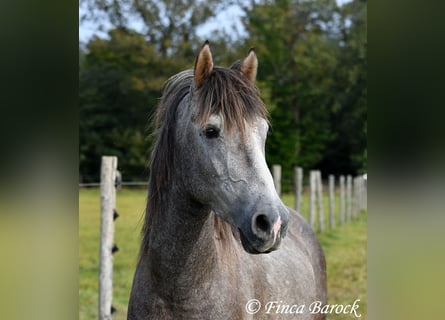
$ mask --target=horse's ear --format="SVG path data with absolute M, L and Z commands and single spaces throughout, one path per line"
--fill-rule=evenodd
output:
M 197 57 L 195 62 L 194 73 L 194 78 L 196 87 L 199 88 L 204 80 L 206 78 L 207 78 L 213 69 L 213 61 L 212 56 L 209 45 L 209 41 L 206 40 L 201 49 Z
M 253 48 L 252 47 L 249 51 L 247 56 L 243 61 L 241 65 L 241 72 L 248 78 L 253 82 L 255 82 L 257 73 L 258 61 L 256 55 Z

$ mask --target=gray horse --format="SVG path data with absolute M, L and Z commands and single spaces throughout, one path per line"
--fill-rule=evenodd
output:
M 228 68 L 214 66 L 208 41 L 202 47 L 196 60 L 194 70 L 187 70 L 172 77 L 166 84 L 156 115 L 157 137 L 151 159 L 148 199 L 139 260 L 134 278 L 128 311 L 128 319 L 279 319 L 287 317 L 295 319 L 325 319 L 319 307 L 326 304 L 326 285 L 325 262 L 322 250 L 311 228 L 297 212 L 284 206 L 276 192 L 265 159 L 265 142 L 268 130 L 267 109 L 259 97 L 255 84 L 258 61 L 252 48 L 247 57 Z

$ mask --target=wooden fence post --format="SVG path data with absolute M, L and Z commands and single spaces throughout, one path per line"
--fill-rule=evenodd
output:
M 365 180 L 363 175 L 361 175 L 358 177 L 359 185 L 359 207 L 360 211 L 361 211 L 366 209 L 365 202 L 366 195 Z
M 363 209 L 363 179 L 361 175 L 359 176 L 358 177 L 358 193 L 359 191 L 358 200 L 358 205 L 359 211 L 360 213 Z
M 113 218 L 115 210 L 116 200 L 116 190 L 115 186 L 117 165 L 117 157 L 113 156 L 103 156 L 101 160 L 101 183 L 100 187 L 101 195 L 101 210 L 100 253 L 99 284 L 99 320 L 108 320 L 112 319 L 112 283 L 113 261 L 113 252 L 114 224 Z
M 315 213 L 316 207 L 315 209 L 316 201 L 316 171 L 311 170 L 310 173 L 310 190 L 309 215 L 309 222 L 312 228 L 313 230 L 315 226 Z
M 348 221 L 351 219 L 352 205 L 351 200 L 352 202 L 352 179 L 351 175 L 347 175 L 346 182 L 346 221 Z
M 319 230 L 320 232 L 324 232 L 325 228 L 324 223 L 324 209 L 323 188 L 321 176 L 321 172 L 317 170 L 316 176 L 317 194 L 318 200 L 318 204 L 319 224 Z
M 355 177 L 353 180 L 353 217 L 355 218 L 357 217 L 360 210 L 360 192 L 359 177 Z
M 340 186 L 340 224 L 344 224 L 345 222 L 345 203 L 346 201 L 345 196 L 346 198 L 345 191 L 345 176 L 343 175 L 341 175 L 339 180 Z
M 365 179 L 363 175 L 361 179 L 362 183 L 361 185 L 362 187 L 362 209 L 365 210 L 366 210 L 366 188 Z
M 364 177 L 363 178 L 363 210 L 367 210 L 368 208 L 368 176 Z
M 272 167 L 273 171 L 273 175 L 274 183 L 276 190 L 279 196 L 281 197 L 281 165 L 273 165 Z
M 356 199 L 356 208 L 355 217 L 357 217 L 359 212 L 360 212 L 361 208 L 360 202 L 361 198 L 360 181 L 360 177 L 358 176 L 354 179 L 355 181 L 356 187 L 355 185 L 357 196 L 355 197 Z
M 334 229 L 335 227 L 335 179 L 334 175 L 329 175 L 329 214 L 330 220 L 329 218 L 330 225 L 330 229 Z
M 302 193 L 303 170 L 301 167 L 300 167 L 295 167 L 294 170 L 295 193 L 295 208 L 297 212 L 301 213 Z

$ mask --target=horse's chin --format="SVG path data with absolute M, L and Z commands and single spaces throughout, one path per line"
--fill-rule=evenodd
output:
M 240 229 L 239 231 L 240 237 L 243 248 L 247 253 L 252 254 L 266 254 L 276 250 L 279 246 L 279 243 L 272 245 L 274 246 L 259 249 L 254 246 L 243 233 Z

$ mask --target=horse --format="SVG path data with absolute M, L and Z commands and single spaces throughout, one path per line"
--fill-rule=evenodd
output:
M 275 189 L 272 177 L 265 160 L 265 142 L 269 128 L 267 108 L 260 98 L 259 90 L 255 84 L 258 62 L 254 49 L 250 49 L 246 57 L 229 67 L 214 66 L 209 41 L 205 41 L 196 58 L 194 68 L 179 73 L 167 80 L 155 115 L 156 139 L 151 155 L 148 194 L 139 257 L 133 281 L 127 315 L 129 320 L 156 319 L 280 319 L 287 313 L 294 313 L 296 319 L 325 319 L 320 312 L 310 312 L 310 305 L 315 302 L 325 305 L 327 299 L 325 258 L 319 242 L 311 228 L 301 215 L 283 204 Z

